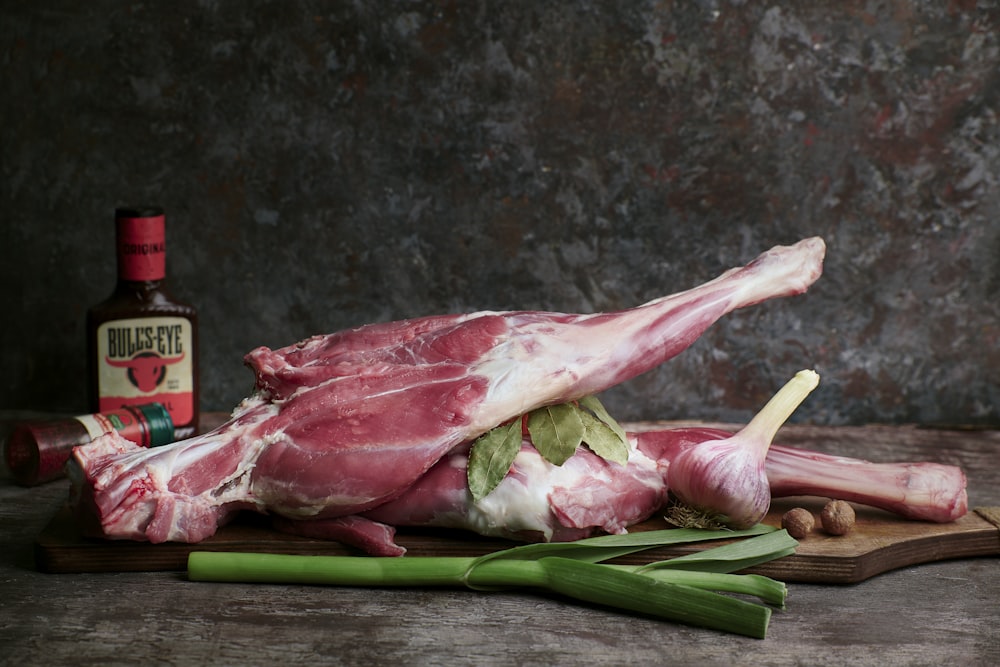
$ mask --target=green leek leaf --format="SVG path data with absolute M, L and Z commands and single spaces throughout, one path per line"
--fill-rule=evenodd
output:
M 656 569 L 681 569 L 717 573 L 728 573 L 749 568 L 762 563 L 794 553 L 798 542 L 783 529 L 778 529 L 752 539 L 742 540 L 667 560 L 649 564 L 642 568 L 644 573 Z
M 605 535 L 568 542 L 557 542 L 525 544 L 480 556 L 480 560 L 504 559 L 509 560 L 535 560 L 543 557 L 556 556 L 590 562 L 598 562 L 653 548 L 696 542 L 758 536 L 777 531 L 772 527 L 761 523 L 748 529 L 742 530 L 669 529 L 634 532 L 615 535 Z
M 751 574 L 735 574 L 706 572 L 682 569 L 651 569 L 621 567 L 622 569 L 660 581 L 700 588 L 707 590 L 755 596 L 765 603 L 784 609 L 787 596 L 787 586 L 782 582 L 761 575 Z

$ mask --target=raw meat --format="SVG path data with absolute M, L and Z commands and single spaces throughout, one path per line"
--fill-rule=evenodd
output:
M 596 532 L 623 533 L 628 526 L 647 519 L 667 502 L 666 461 L 654 460 L 633 446 L 627 466 L 610 463 L 582 447 L 560 467 L 544 460 L 527 441 L 515 459 L 510 472 L 492 493 L 474 503 L 466 481 L 468 453 L 455 452 L 445 457 L 398 498 L 364 514 L 365 518 L 391 526 L 427 526 L 466 529 L 485 535 L 525 541 L 568 541 L 590 536 Z M 384 550 L 372 551 L 369 544 L 369 553 L 388 556 L 396 546 L 387 544 Z M 357 546 L 348 536 L 341 536 Z
M 210 433 L 154 450 L 138 449 L 111 434 L 75 451 L 75 501 L 92 534 L 137 540 L 197 542 L 209 536 L 237 510 L 254 509 L 319 527 L 333 518 L 331 530 L 351 530 L 356 521 L 343 519 L 375 508 L 399 496 L 421 478 L 442 457 L 500 423 L 541 406 L 597 393 L 653 368 L 684 350 L 724 313 L 772 298 L 802 293 L 820 276 L 825 246 L 820 238 L 810 238 L 788 247 L 779 246 L 701 286 L 624 311 L 586 315 L 531 312 L 485 312 L 376 324 L 307 340 L 276 351 L 260 347 L 246 357 L 256 376 L 256 392 L 237 408 L 229 422 Z
M 949 523 L 967 513 L 966 477 L 960 467 L 926 462 L 875 463 L 854 458 L 837 456 L 772 443 L 765 460 L 765 470 L 772 497 L 811 495 L 857 502 L 888 511 L 909 519 Z M 719 429 L 693 427 L 642 431 L 634 434 L 638 449 L 665 464 L 682 448 L 693 446 L 705 441 L 730 437 L 731 433 Z
M 629 433 L 632 451 L 627 467 L 607 462 L 583 447 L 561 467 L 546 462 L 526 440 L 509 474 L 487 498 L 474 503 L 465 481 L 468 453 L 457 451 L 445 457 L 401 496 L 363 515 L 383 525 L 456 528 L 523 541 L 565 541 L 584 538 L 598 532 L 623 533 L 628 526 L 643 521 L 664 508 L 668 500 L 667 473 L 671 459 L 683 449 L 705 441 L 730 437 L 731 432 L 706 428 L 673 428 Z M 967 512 L 966 479 L 960 468 L 932 463 L 875 463 L 772 444 L 764 465 L 773 497 L 812 495 L 853 501 L 893 512 L 907 518 L 940 522 L 953 521 Z M 338 537 L 375 555 L 395 555 L 402 551 L 394 542 L 363 542 L 345 532 Z

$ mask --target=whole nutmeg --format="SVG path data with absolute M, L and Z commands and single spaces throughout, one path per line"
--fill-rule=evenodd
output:
M 789 535 L 796 539 L 801 539 L 805 537 L 813 530 L 815 522 L 812 513 L 803 508 L 793 508 L 783 514 L 781 521 L 781 526 L 787 531 Z
M 847 533 L 853 528 L 855 521 L 855 512 L 852 506 L 846 502 L 841 500 L 835 500 L 827 503 L 822 510 L 820 514 L 821 523 L 824 531 L 830 534 L 839 536 Z

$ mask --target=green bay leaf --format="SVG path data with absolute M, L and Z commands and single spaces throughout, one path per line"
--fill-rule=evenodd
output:
M 593 412 L 596 417 L 610 428 L 619 438 L 624 443 L 627 438 L 624 428 L 608 413 L 606 409 L 596 396 L 591 395 L 580 399 L 579 402 L 581 406 Z
M 560 404 L 545 407 L 532 411 L 527 418 L 528 430 L 535 448 L 547 460 L 555 465 L 561 465 L 571 457 L 583 440 L 584 428 L 579 409 L 573 404 Z
M 508 424 L 499 426 L 489 431 L 474 442 L 470 452 L 467 471 L 468 484 L 474 500 L 478 501 L 484 498 L 496 488 L 508 473 L 522 443 L 521 419 L 516 419 Z
M 629 450 L 625 441 L 607 424 L 588 412 L 581 411 L 581 416 L 585 429 L 583 440 L 595 454 L 608 461 L 625 466 L 628 462 Z

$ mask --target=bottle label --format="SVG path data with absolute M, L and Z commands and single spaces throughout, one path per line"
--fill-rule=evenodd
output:
M 98 409 L 102 414 L 124 406 L 155 402 L 161 403 L 169 412 L 174 424 L 179 427 L 190 424 L 194 417 L 193 333 L 190 320 L 180 317 L 154 317 L 114 320 L 101 324 L 97 329 Z
M 165 228 L 165 215 L 144 217 L 116 217 L 117 231 L 116 235 L 117 245 L 118 270 L 120 279 L 132 281 L 149 281 L 160 280 L 165 277 L 166 255 Z
M 98 414 L 92 414 L 88 415 L 81 415 L 74 418 L 83 425 L 86 430 L 90 440 L 93 440 L 102 435 L 111 432 L 114 428 L 110 421 L 104 415 Z
M 74 418 L 85 427 L 91 440 L 114 430 L 127 439 L 144 447 L 152 446 L 150 426 L 144 420 L 141 412 L 128 409 L 118 409 L 103 413 L 83 415 Z

